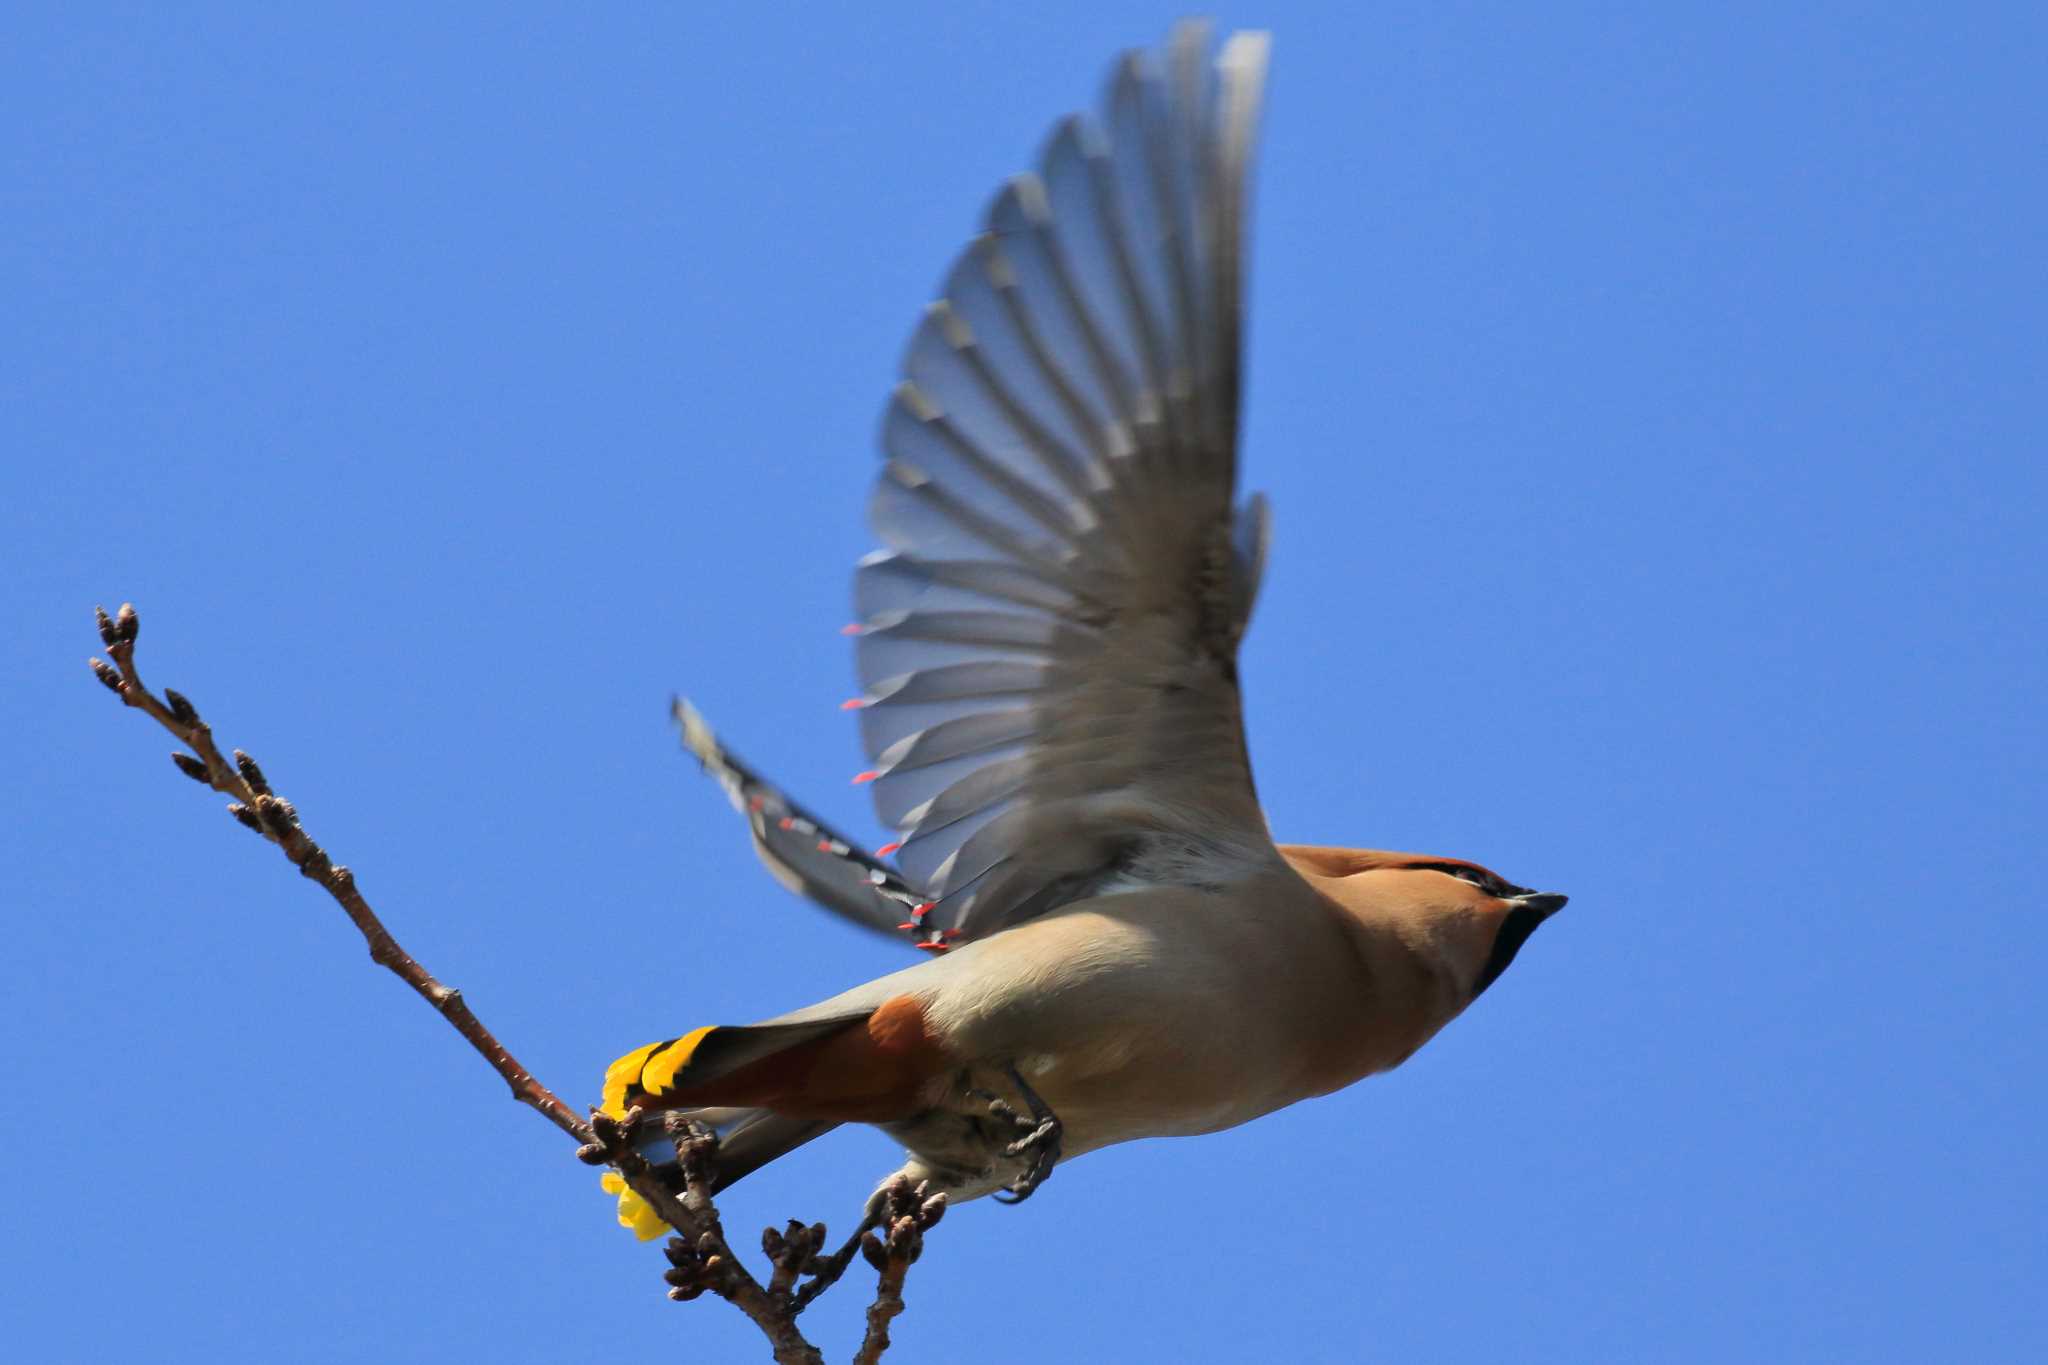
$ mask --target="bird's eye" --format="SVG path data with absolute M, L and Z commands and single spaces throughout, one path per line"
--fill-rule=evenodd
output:
M 1497 898 L 1509 898 L 1530 894 L 1528 890 L 1510 883 L 1490 872 L 1463 864 L 1443 863 L 1420 863 L 1410 865 L 1419 870 L 1433 870 L 1466 882 Z

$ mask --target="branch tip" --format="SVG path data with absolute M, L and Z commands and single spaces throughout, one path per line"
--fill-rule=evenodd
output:
M 175 751 L 171 755 L 172 760 L 182 773 L 197 782 L 210 787 L 213 783 L 205 762 L 185 752 Z
M 97 657 L 92 657 L 89 662 L 92 669 L 99 681 L 118 696 L 125 696 L 123 681 L 118 671 L 105 661 Z

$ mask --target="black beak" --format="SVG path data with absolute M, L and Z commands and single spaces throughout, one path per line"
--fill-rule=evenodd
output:
M 1540 918 L 1546 918 L 1563 908 L 1568 902 L 1568 897 L 1561 893 L 1532 893 L 1514 898 L 1514 903 L 1534 911 Z

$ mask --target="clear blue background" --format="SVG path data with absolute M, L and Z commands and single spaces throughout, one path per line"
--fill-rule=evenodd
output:
M 952 4 L 546 13 L 517 8 L 49 7 L 0 31 L 0 517 L 9 752 L 3 796 L 7 1237 L 0 1311 L 17 1358 L 538 1360 L 612 1353 L 725 1362 L 766 1356 L 735 1312 L 662 1299 L 659 1254 L 618 1230 L 591 1174 L 363 950 L 337 910 L 164 761 L 169 741 L 88 676 L 93 602 L 141 604 L 143 664 L 257 756 L 395 927 L 548 1081 L 587 1101 L 605 1061 L 646 1038 L 796 1006 L 908 959 L 806 909 L 760 873 L 720 796 L 677 752 L 663 712 L 671 689 L 693 694 L 738 750 L 865 835 L 842 624 L 879 410 L 902 338 L 989 194 L 1125 47 L 1163 35 L 1169 4 Z M 1277 547 L 1244 664 L 1251 745 L 1274 828 L 1287 838 L 1461 853 L 1574 899 L 1485 1000 L 1401 1072 L 1215 1138 L 1126 1146 L 1073 1164 L 1027 1207 L 956 1210 L 911 1279 L 900 1360 L 2004 1360 L 2043 1359 L 2042 915 L 2044 21 L 2032 5 L 1448 6 L 1263 5 L 1222 17 L 1278 33 L 1258 198 L 1245 473 L 1277 506 Z M 893 1151 L 851 1130 L 748 1182 L 724 1201 L 735 1238 L 791 1214 L 844 1226 Z M 835 1360 L 850 1353 L 864 1292 L 848 1288 L 806 1320 Z

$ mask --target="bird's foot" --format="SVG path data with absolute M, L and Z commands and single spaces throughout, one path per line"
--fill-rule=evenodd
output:
M 1028 1117 L 992 1091 L 977 1089 L 968 1093 L 985 1103 L 990 1114 L 1018 1135 L 1004 1146 L 1000 1155 L 1011 1160 L 1029 1159 L 1025 1169 L 1008 1186 L 992 1195 L 999 1202 L 1013 1204 L 1024 1202 L 1047 1179 L 1060 1158 L 1063 1127 L 1059 1119 L 1012 1065 L 1004 1072 L 1029 1109 Z

